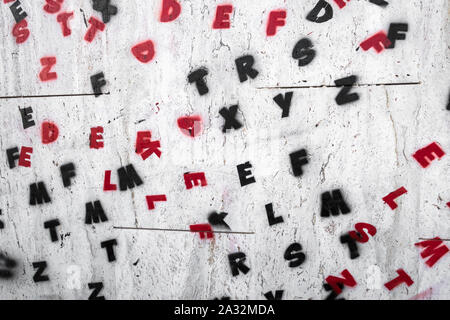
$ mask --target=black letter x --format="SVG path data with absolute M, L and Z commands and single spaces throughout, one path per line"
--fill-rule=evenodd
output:
M 225 123 L 223 127 L 223 132 L 226 132 L 227 129 L 231 129 L 233 127 L 234 129 L 238 129 L 242 127 L 242 125 L 239 121 L 235 119 L 238 108 L 238 105 L 233 105 L 228 109 L 224 106 L 219 112 L 225 120 Z

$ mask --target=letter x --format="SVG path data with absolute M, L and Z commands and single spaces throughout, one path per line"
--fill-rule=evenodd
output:
M 242 124 L 235 118 L 238 110 L 238 105 L 233 105 L 227 109 L 226 107 L 222 108 L 219 112 L 221 116 L 225 119 L 225 123 L 222 131 L 225 133 L 227 129 L 232 129 L 230 128 L 238 129 L 242 127 Z

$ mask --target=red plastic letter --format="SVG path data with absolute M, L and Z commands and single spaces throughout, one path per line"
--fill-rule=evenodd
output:
M 160 21 L 163 22 L 170 22 L 176 19 L 180 15 L 181 11 L 181 5 L 175 0 L 163 0 L 162 3 L 162 9 L 160 17 Z
M 137 133 L 136 144 L 136 153 L 141 155 L 142 159 L 145 160 L 154 153 L 159 157 L 161 156 L 161 151 L 159 150 L 160 146 L 160 141 L 152 141 L 151 138 L 151 132 L 149 131 L 140 131 Z
M 40 61 L 42 66 L 44 67 L 41 71 L 39 75 L 40 80 L 43 81 L 47 81 L 54 80 L 57 78 L 57 74 L 54 72 L 49 72 L 51 69 L 56 63 L 56 58 L 54 57 L 42 57 Z
M 61 25 L 63 36 L 66 37 L 70 35 L 71 35 L 71 30 L 68 25 L 68 20 L 73 17 L 74 13 L 72 12 L 64 12 L 57 15 L 57 20 Z
M 386 196 L 381 199 L 385 202 L 385 203 L 389 205 L 389 207 L 393 210 L 397 208 L 397 205 L 395 201 L 394 200 L 400 196 L 408 192 L 407 191 L 404 187 L 402 187 L 390 193 Z
M 62 4 L 64 0 L 45 0 L 46 2 L 46 4 L 43 9 L 48 13 L 53 14 L 57 12 L 61 9 L 61 4 Z
M 26 167 L 31 167 L 30 156 L 33 151 L 33 148 L 29 147 L 22 147 L 21 150 L 18 165 L 21 166 Z
M 213 23 L 213 29 L 226 29 L 230 28 L 230 14 L 231 14 L 233 10 L 233 6 L 231 5 L 221 5 L 217 6 L 215 19 Z
M 276 33 L 278 25 L 279 27 L 284 26 L 286 22 L 285 21 L 287 15 L 286 10 L 280 10 L 278 11 L 270 11 L 269 15 L 266 32 L 267 36 L 274 36 Z
M 398 269 L 397 272 L 399 276 L 396 278 L 384 284 L 384 285 L 387 289 L 391 291 L 392 290 L 396 287 L 400 285 L 402 283 L 406 283 L 406 284 L 408 287 L 412 285 L 414 282 L 409 276 L 403 269 Z
M 153 210 L 155 207 L 154 202 L 161 201 L 167 201 L 166 195 L 149 195 L 147 196 L 146 197 L 147 204 L 148 206 L 148 210 Z
M 391 42 L 384 31 L 381 31 L 367 39 L 363 41 L 360 45 L 361 48 L 365 51 L 369 50 L 370 48 L 374 48 L 377 53 L 381 52 L 386 48 L 390 46 Z
M 133 55 L 141 62 L 143 63 L 147 63 L 151 61 L 154 57 L 155 53 L 154 46 L 153 42 L 150 39 L 146 41 L 138 44 L 134 46 L 133 46 L 131 50 Z
M 102 134 L 104 131 L 103 132 L 103 127 L 99 126 L 100 127 L 95 127 L 91 128 L 90 141 L 90 148 L 93 149 L 99 149 L 104 147 L 104 144 L 102 140 L 103 138 Z
M 445 153 L 441 147 L 435 142 L 434 142 L 429 145 L 421 149 L 420 149 L 413 154 L 413 157 L 418 161 L 420 165 L 424 168 L 428 167 L 430 164 L 435 158 L 435 157 L 442 158 L 445 154 Z
M 426 258 L 430 256 L 431 256 L 426 262 L 426 264 L 430 267 L 431 267 L 446 254 L 450 251 L 449 249 L 438 236 L 432 240 L 428 240 L 417 243 L 415 243 L 415 246 L 422 247 L 426 248 L 421 252 L 421 257 L 425 259 Z
M 185 184 L 187 189 L 189 189 L 193 188 L 194 185 L 197 186 L 201 183 L 202 188 L 203 187 L 207 185 L 207 181 L 206 180 L 205 175 L 203 172 L 199 172 L 197 173 L 185 173 L 184 176 Z
M 202 120 L 200 116 L 187 116 L 185 117 L 180 117 L 177 121 L 178 126 L 183 134 L 192 137 L 198 136 L 201 133 L 202 129 Z
M 30 34 L 30 32 L 27 28 L 28 25 L 26 20 L 25 19 L 14 25 L 12 32 L 13 36 L 16 37 L 16 42 L 17 44 L 24 43 L 28 38 Z
M 377 230 L 373 225 L 366 223 L 357 223 L 355 226 L 356 231 L 350 231 L 349 234 L 352 238 L 361 243 L 365 243 L 370 239 L 364 230 L 365 228 L 367 231 L 372 237 L 376 234 Z
M 59 131 L 58 127 L 54 124 L 50 122 L 43 122 L 42 125 L 42 143 L 44 144 L 48 144 L 53 142 L 56 141 L 59 135 Z
M 91 25 L 85 35 L 84 39 L 88 42 L 92 42 L 94 39 L 97 32 L 97 30 L 103 31 L 105 28 L 105 24 L 97 19 L 93 17 L 92 16 L 89 20 L 89 22 Z
M 346 6 L 346 2 L 343 0 L 334 0 L 334 1 L 339 7 L 341 9 Z M 347 0 L 348 3 L 350 0 Z
M 117 190 L 117 185 L 115 184 L 111 184 L 110 179 L 111 181 L 111 170 L 107 170 L 105 171 L 104 186 L 104 191 L 110 191 Z
M 190 230 L 193 232 L 198 232 L 200 237 L 200 239 L 205 239 L 205 233 L 207 239 L 214 238 L 214 235 L 212 231 L 211 225 L 207 224 L 197 224 L 195 225 L 190 225 Z
M 342 284 L 345 286 L 353 287 L 357 284 L 353 277 L 347 269 L 346 269 L 341 273 L 344 277 L 345 278 L 341 278 L 333 276 L 328 276 L 325 280 L 331 287 L 334 291 L 337 294 L 341 294 L 342 290 L 338 285 L 338 284 Z

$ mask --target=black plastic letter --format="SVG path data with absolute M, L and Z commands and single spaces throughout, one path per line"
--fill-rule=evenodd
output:
M 58 233 L 57 235 L 56 227 L 60 225 L 60 223 L 58 219 L 54 219 L 52 220 L 51 220 L 44 222 L 44 227 L 45 229 L 49 229 L 51 240 L 53 242 L 58 241 Z
M 44 182 L 37 182 L 39 183 L 34 183 L 30 185 L 30 205 L 42 204 L 44 202 L 51 202 L 51 200 L 46 188 Z
M 357 77 L 353 75 L 348 77 L 336 80 L 335 81 L 336 86 L 339 87 L 344 86 L 336 97 L 335 100 L 338 105 L 341 105 L 353 102 L 359 100 L 359 96 L 358 93 L 353 93 L 349 94 L 350 91 L 352 87 L 356 82 L 357 81 Z
M 305 149 L 302 149 L 297 151 L 290 154 L 290 158 L 293 174 L 296 177 L 301 176 L 303 173 L 302 166 L 308 164 L 307 153 Z
M 228 108 L 224 107 L 223 108 L 219 110 L 219 114 L 224 118 L 225 122 L 223 127 L 221 131 L 225 133 L 228 129 L 234 128 L 236 130 L 242 127 L 242 124 L 236 119 L 236 115 L 238 110 L 238 105 L 233 105 Z
M 18 147 L 14 147 L 6 150 L 9 166 L 12 169 L 16 167 L 16 160 L 18 160 L 20 156 L 19 155 L 19 151 Z
M 34 269 L 37 269 L 33 277 L 34 282 L 40 282 L 49 281 L 49 277 L 47 275 L 43 275 L 44 270 L 47 268 L 47 262 L 45 261 L 42 261 L 38 262 L 33 262 L 32 265 Z
M 233 277 L 239 275 L 239 270 L 245 274 L 249 273 L 250 268 L 247 267 L 244 263 L 246 259 L 246 255 L 244 253 L 240 252 L 236 252 L 228 255 L 230 265 Z
M 200 68 L 195 70 L 188 75 L 188 79 L 189 83 L 191 83 L 195 82 L 198 91 L 201 96 L 207 94 L 209 91 L 206 82 L 204 78 L 208 73 L 207 69 L 205 68 Z
M 216 211 L 212 212 L 208 215 L 208 222 L 213 226 L 222 226 L 227 229 L 231 229 L 230 228 L 226 222 L 224 220 L 228 213 L 224 212 L 217 213 Z
M 113 240 L 109 240 L 101 242 L 101 248 L 106 248 L 107 255 L 108 257 L 108 261 L 111 262 L 115 261 L 116 259 L 114 251 L 114 246 L 118 245 L 117 244 L 117 240 L 115 239 L 111 239 Z
M 239 75 L 239 79 L 241 83 L 247 81 L 249 77 L 253 79 L 260 73 L 257 70 L 253 68 L 254 62 L 254 57 L 250 55 L 246 55 L 239 58 L 235 60 L 236 65 L 238 74 Z
M 27 13 L 20 7 L 21 5 L 20 1 L 18 0 L 16 0 L 10 7 L 10 9 L 13 15 L 16 22 L 17 23 L 21 22 L 21 21 L 27 17 Z
M 347 234 L 341 236 L 340 238 L 340 242 L 343 244 L 347 243 L 350 253 L 350 257 L 351 259 L 355 259 L 359 257 L 359 253 L 357 243 L 358 242 L 354 239 L 347 233 Z
M 389 3 L 387 1 L 381 0 L 369 0 L 369 2 L 370 2 L 377 5 L 382 7 L 386 7 Z
M 239 165 L 237 165 L 237 168 L 241 186 L 245 186 L 252 183 L 255 183 L 256 181 L 252 174 L 251 170 L 252 166 L 248 160 L 247 162 Z
M 27 108 L 19 109 L 21 114 L 22 120 L 23 128 L 26 129 L 35 125 L 35 123 L 33 119 L 32 120 L 32 115 L 33 111 L 31 107 L 25 107 Z
M 108 221 L 107 217 L 105 214 L 100 201 L 98 199 L 97 201 L 91 202 L 86 203 L 86 207 L 85 224 L 99 223 Z
M 69 164 L 62 165 L 60 168 L 61 175 L 63 182 L 63 186 L 65 187 L 69 187 L 71 184 L 71 178 L 75 177 L 76 176 L 75 171 L 75 167 L 73 163 L 67 163 Z
M 321 217 L 329 217 L 331 212 L 331 215 L 335 216 L 339 215 L 339 212 L 342 212 L 342 214 L 346 214 L 350 212 L 350 209 L 344 199 L 339 189 L 335 189 L 330 193 L 329 191 L 322 193 L 321 198 Z
M 330 4 L 326 1 L 323 0 L 319 0 L 319 1 L 316 5 L 308 14 L 306 18 L 307 20 L 318 23 L 322 23 L 325 22 L 329 20 L 333 17 L 333 9 Z M 323 10 L 321 9 L 325 9 L 325 13 L 322 16 L 318 17 L 319 13 Z
M 100 72 L 90 77 L 91 81 L 91 83 L 95 96 L 96 97 L 97 97 L 103 94 L 101 88 L 106 85 L 106 81 L 104 77 L 104 73 L 102 72 Z
M 121 191 L 125 191 L 125 190 L 134 188 L 136 186 L 143 184 L 142 180 L 134 168 L 132 164 L 130 164 L 125 167 L 122 167 L 118 169 L 119 186 Z
M 268 219 L 269 225 L 271 226 L 276 224 L 283 223 L 284 221 L 282 216 L 275 217 L 274 210 L 273 212 L 273 207 L 272 203 L 268 203 L 270 204 L 266 204 L 265 207 Z
M 272 291 L 267 292 L 263 295 L 265 296 L 267 300 L 282 300 L 282 295 L 283 297 L 284 290 L 276 290 L 274 295 Z
M 302 251 L 302 247 L 301 244 L 297 243 L 292 243 L 286 250 L 284 254 L 284 259 L 290 261 L 288 265 L 289 265 L 290 268 L 294 268 L 299 266 L 305 262 L 306 256 Z
M 297 60 L 298 60 L 298 65 L 301 66 L 305 66 L 312 62 L 317 52 L 313 49 L 313 45 L 311 41 L 307 38 L 303 38 L 297 42 L 294 48 L 292 53 L 292 57 Z
M 396 39 L 397 40 L 403 40 L 407 39 L 405 33 L 399 33 L 402 32 L 407 32 L 408 30 L 408 24 L 404 23 L 391 23 L 389 28 L 388 35 L 389 36 L 387 36 L 391 43 L 386 49 L 390 49 L 395 48 Z
M 88 288 L 90 289 L 94 289 L 88 298 L 88 300 L 105 300 L 105 297 L 103 296 L 98 296 L 98 295 L 103 288 L 104 287 L 102 282 L 97 282 L 95 283 L 88 283 Z
M 282 110 L 282 118 L 287 117 L 289 117 L 289 114 L 293 93 L 291 90 L 290 92 L 286 92 L 284 96 L 281 93 L 274 97 L 273 99 Z
M 102 19 L 104 23 L 108 23 L 109 22 L 112 15 L 116 15 L 118 10 L 116 6 L 110 4 L 110 0 L 93 0 L 93 9 L 102 13 Z

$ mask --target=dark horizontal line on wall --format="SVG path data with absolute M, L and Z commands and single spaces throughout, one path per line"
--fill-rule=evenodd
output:
M 64 97 L 72 97 L 89 96 L 93 96 L 96 94 L 94 93 L 78 93 L 74 94 L 64 94 L 44 95 L 28 95 L 8 96 L 0 96 L 0 99 L 13 99 L 32 98 L 45 98 Z M 97 94 L 98 95 L 108 95 L 111 93 L 109 92 L 105 93 Z
M 183 229 L 172 229 L 154 228 L 150 228 L 130 227 L 119 227 L 113 226 L 114 229 L 131 230 L 137 230 L 158 231 L 167 231 L 178 232 L 203 233 L 215 233 L 236 234 L 256 234 L 253 232 L 233 231 L 220 231 L 214 230 L 194 231 Z
M 381 86 L 402 86 L 415 85 L 419 85 L 421 84 L 420 80 L 419 82 L 411 82 L 389 83 L 383 83 L 365 84 L 343 85 L 344 86 L 330 85 L 315 85 L 293 86 L 273 86 L 261 87 L 257 87 L 257 89 L 298 89 L 319 88 L 330 88 L 347 87 L 360 87 Z

